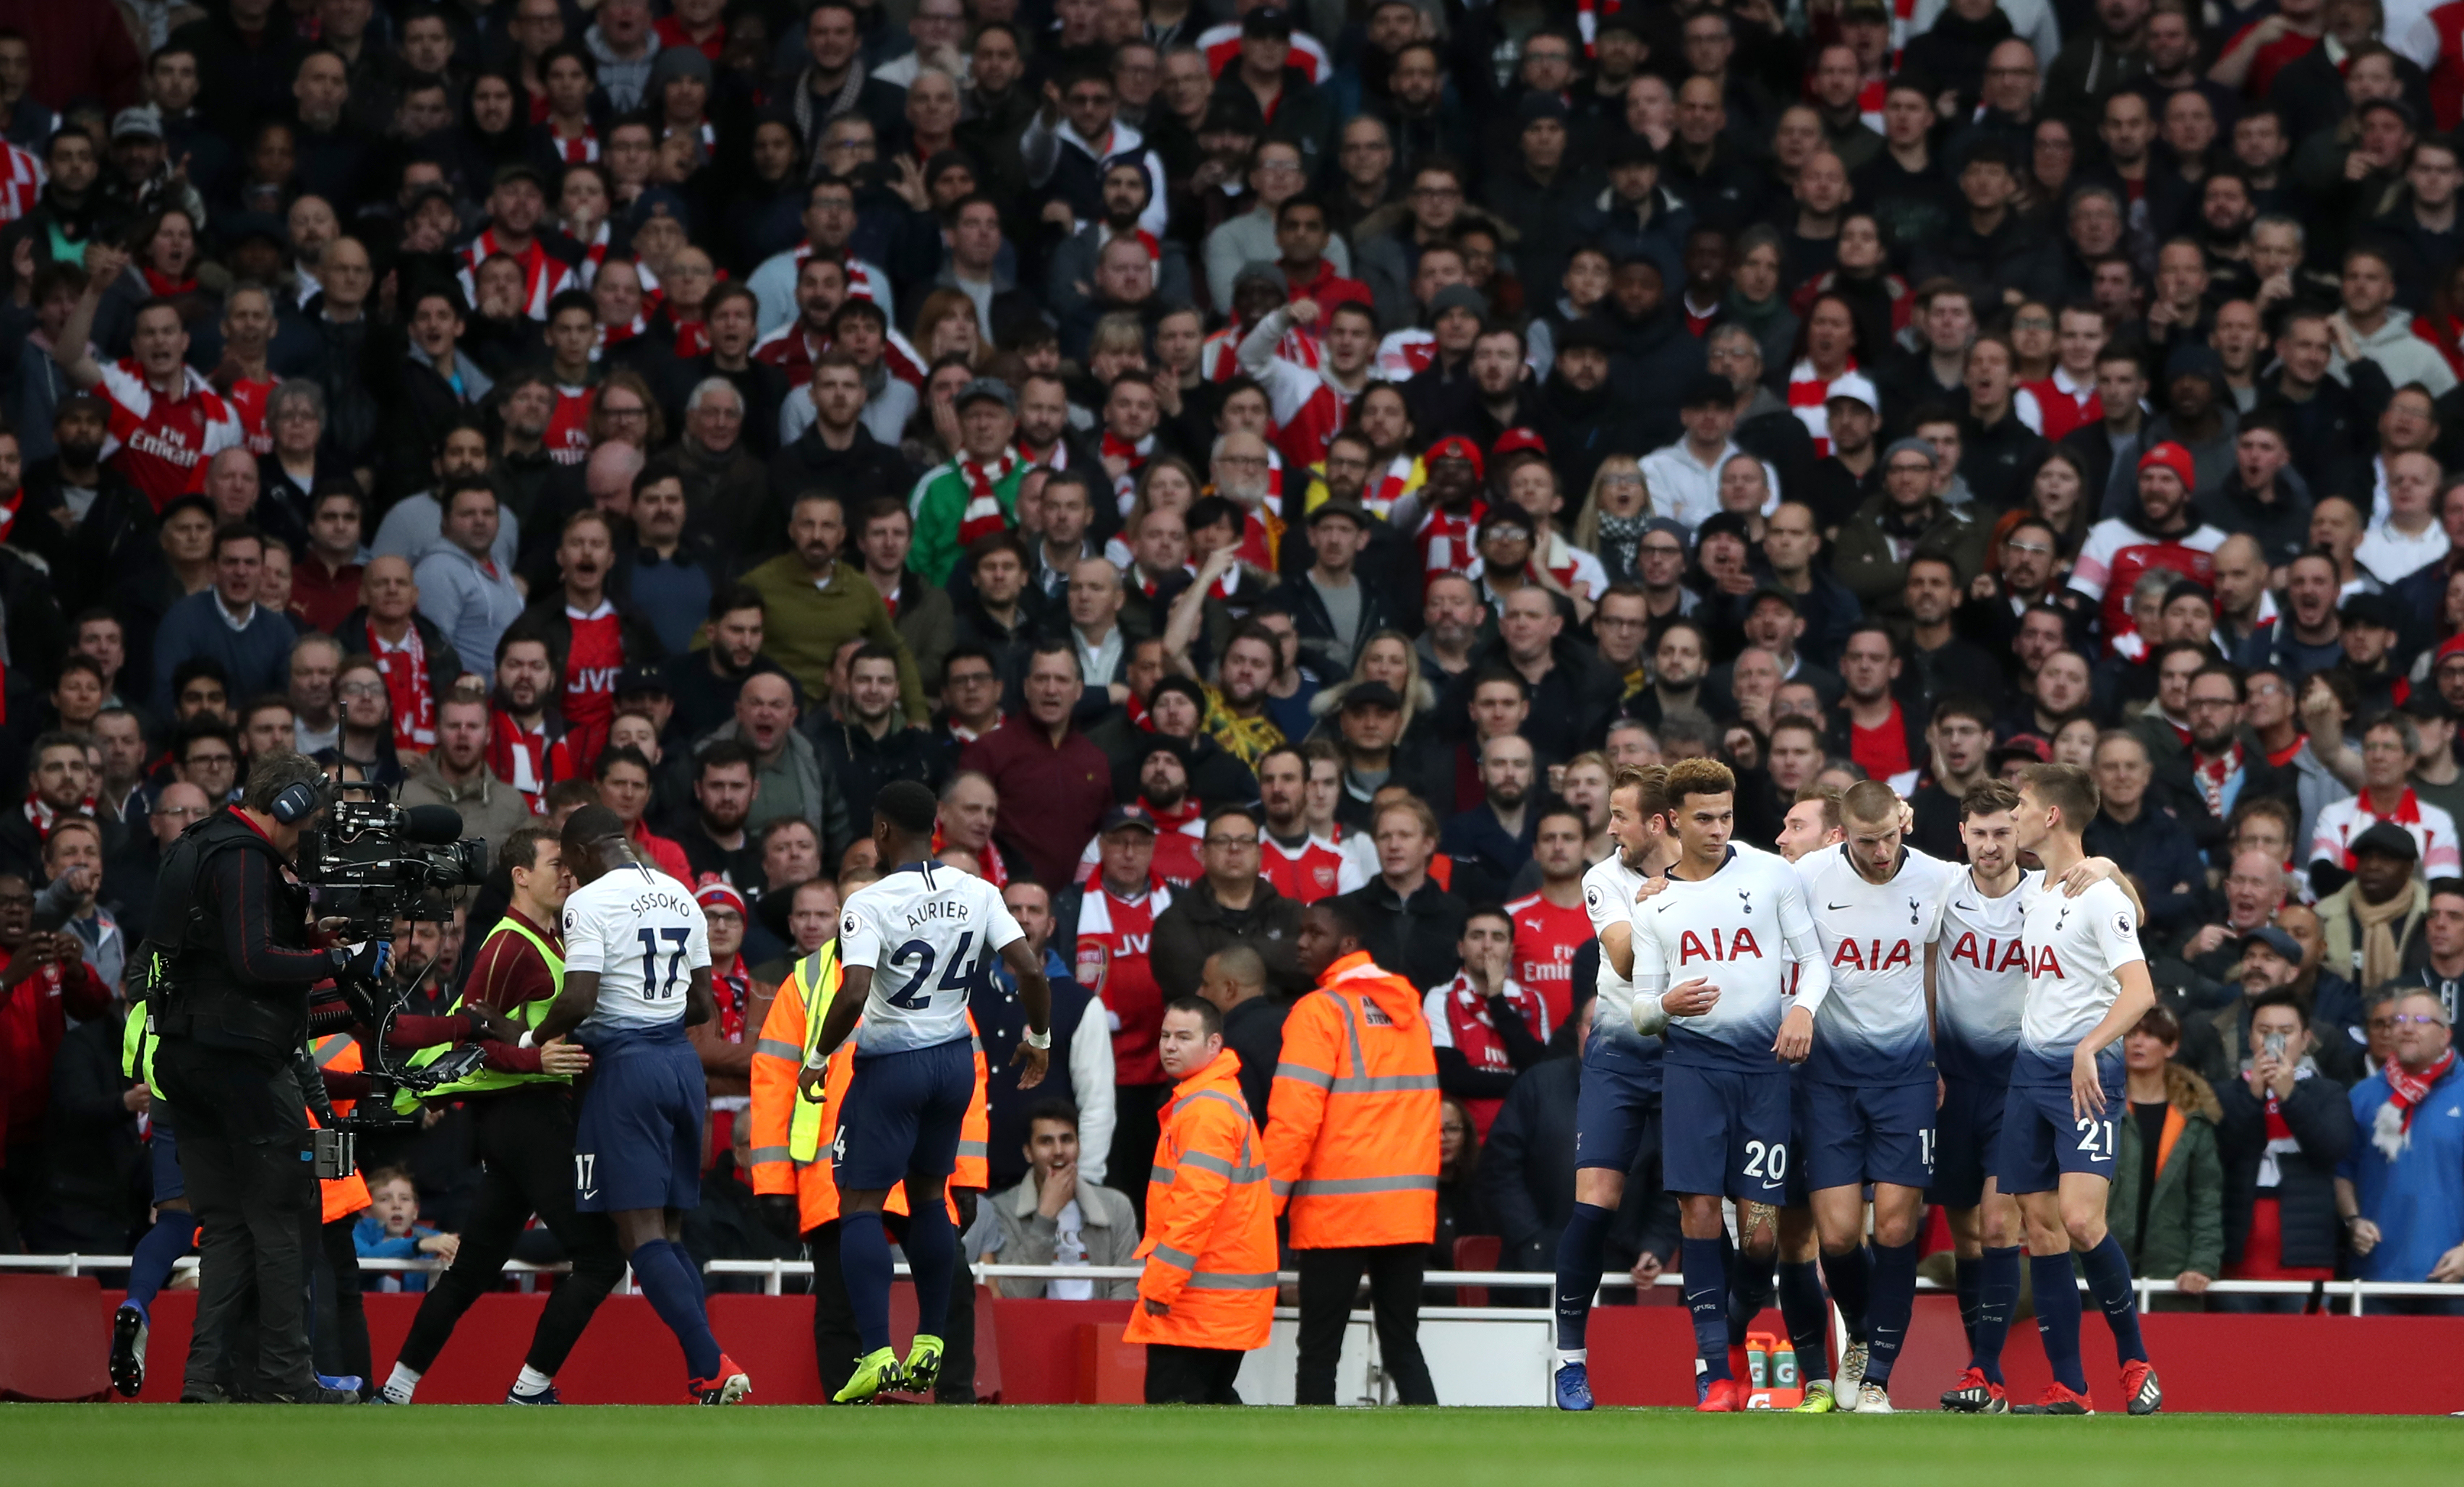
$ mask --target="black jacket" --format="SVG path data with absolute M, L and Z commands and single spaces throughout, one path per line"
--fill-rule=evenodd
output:
M 153 511 L 145 497 L 107 464 L 100 470 L 96 498 L 83 517 L 69 525 L 57 458 L 36 464 L 27 470 L 20 515 L 9 532 L 10 540 L 41 558 L 50 567 L 55 597 L 69 614 L 107 601 L 122 576 L 138 565 L 160 561 Z
M 2279 1111 L 2299 1148 L 2275 1156 L 2278 1178 L 2274 1193 L 2279 1205 L 2282 1240 L 2281 1257 L 2261 1257 L 2290 1266 L 2333 1266 L 2342 1231 L 2335 1212 L 2334 1171 L 2359 1135 L 2345 1085 L 2321 1075 L 2296 1081 L 2291 1096 L 2279 1102 Z M 2228 1265 L 2241 1260 L 2249 1236 L 2259 1174 L 2269 1142 L 2265 1107 L 2238 1076 L 2213 1083 L 2221 1113 L 2217 1136 L 2224 1175 L 2225 1255 Z
M 900 725 L 894 717 L 891 729 L 877 741 L 866 729 L 832 719 L 825 709 L 815 708 L 803 724 L 846 798 L 850 820 L 870 821 L 873 801 L 880 790 L 896 780 L 912 780 L 938 790 L 947 757 L 927 733 Z
M 122 1102 L 130 1082 L 121 1075 L 121 1015 L 116 1010 L 70 1028 L 53 1059 L 50 1100 L 42 1129 L 49 1186 L 42 1205 L 28 1220 L 29 1236 L 40 1244 L 70 1242 L 117 1246 L 128 1242 L 143 1225 L 148 1194 L 137 1117 Z
M 1358 913 L 1368 935 L 1362 946 L 1382 968 L 1404 976 L 1424 992 L 1450 981 L 1461 967 L 1457 946 L 1469 909 L 1464 901 L 1438 886 L 1434 879 L 1426 879 L 1408 900 L 1402 899 L 1380 876 L 1343 899 Z
M 281 338 L 269 353 L 272 371 L 284 378 L 304 378 L 315 382 L 325 396 L 326 411 L 320 447 L 357 468 L 373 464 L 381 448 L 385 406 L 394 400 L 405 358 L 403 333 L 378 323 L 370 311 L 351 322 L 335 322 L 325 317 L 321 293 L 303 306 L 296 324 L 300 330 L 296 350 L 286 351 Z
M 767 511 L 754 532 L 755 548 L 764 558 L 785 550 L 787 528 L 796 498 L 809 492 L 829 492 L 854 504 L 878 493 L 905 496 L 915 484 L 916 473 L 896 448 L 882 443 L 859 424 L 848 449 L 835 451 L 824 444 L 818 424 L 778 452 L 769 462 Z
M 1166 998 L 1198 994 L 1207 957 L 1230 946 L 1243 943 L 1258 951 L 1265 964 L 1268 995 L 1295 998 L 1309 992 L 1313 981 L 1297 967 L 1296 949 L 1301 908 L 1299 901 L 1283 897 L 1265 877 L 1256 880 L 1250 908 L 1236 911 L 1221 907 L 1208 879 L 1202 878 L 1176 895 L 1170 907 L 1155 920 L 1150 962 L 1155 981 Z
M 1283 582 L 1277 596 L 1292 620 L 1304 654 L 1317 661 L 1322 674 L 1347 674 L 1370 636 L 1397 623 L 1386 602 L 1387 585 L 1373 581 L 1355 568 L 1353 587 L 1358 599 L 1358 622 L 1351 634 L 1340 634 L 1317 589 L 1305 573 Z
M 1552 1268 L 1558 1240 L 1573 1209 L 1577 1095 L 1583 1075 L 1580 1058 L 1556 1058 L 1541 1062 L 1520 1075 L 1499 1112 L 1484 1146 L 1478 1182 L 1490 1220 L 1503 1238 L 1501 1268 L 1542 1272 Z M 1611 1231 L 1604 1264 L 1624 1270 L 1645 1250 L 1667 1259 L 1676 1251 L 1678 1235 L 1675 1199 L 1651 1179 L 1658 1153 L 1647 1149 L 1639 1155 Z

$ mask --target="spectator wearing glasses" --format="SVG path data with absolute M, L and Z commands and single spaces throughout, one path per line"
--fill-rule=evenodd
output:
M 2344 1225 L 2356 1277 L 2365 1280 L 2464 1282 L 2464 1081 L 2458 1081 L 2451 1015 L 2435 995 L 2424 990 L 2395 998 L 2392 1059 L 2353 1091 L 2350 1104 L 2359 1137 L 2336 1173 L 2336 1206 Z M 2445 1315 L 2464 1314 L 2464 1292 L 2453 1298 L 2373 1298 L 2364 1302 L 2367 1312 Z
M 1262 820 L 1248 805 L 1222 805 L 1208 813 L 1199 853 L 1203 875 L 1177 895 L 1155 919 L 1151 962 L 1156 982 L 1166 999 L 1201 993 L 1208 958 L 1232 945 L 1247 945 L 1265 962 L 1268 993 L 1285 998 L 1301 995 L 1309 989 L 1297 967 L 1296 951 L 1301 904 L 1285 896 L 1260 872 Z

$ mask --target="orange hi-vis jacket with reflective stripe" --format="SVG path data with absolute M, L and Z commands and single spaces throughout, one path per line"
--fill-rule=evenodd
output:
M 1272 1324 L 1278 1258 L 1273 1206 L 1263 1146 L 1237 1080 L 1240 1059 L 1228 1049 L 1175 1087 L 1164 1110 L 1146 1201 L 1146 1231 L 1136 1255 L 1146 1261 L 1134 1308 L 1123 1336 L 1126 1342 L 1244 1351 L 1265 1346 Z M 1164 1315 L 1152 1315 L 1144 1303 L 1153 1301 L 1170 1307 Z
M 1277 1210 L 1289 1217 L 1289 1241 L 1296 1250 L 1433 1242 L 1440 1161 L 1440 1097 L 1434 1052 L 1418 992 L 1406 979 L 1378 968 L 1366 951 L 1355 951 L 1329 965 L 1314 991 L 1295 1003 L 1287 1019 L 1265 1135 Z
M 330 1223 L 370 1207 L 372 1200 L 363 1178 L 356 1170 L 341 1179 L 320 1179 L 321 1223 Z M 363 1069 L 363 1058 L 358 1042 L 349 1033 L 338 1033 L 314 1041 L 310 1049 L 313 1061 L 319 1069 L 346 1075 Z M 348 1117 L 357 1102 L 338 1100 L 329 1102 L 338 1117 Z M 320 1125 L 312 1108 L 308 1117 L 312 1128 Z
M 825 1016 L 841 981 L 834 960 L 823 987 L 809 985 L 817 955 L 803 957 L 777 989 L 756 1040 L 750 1067 L 751 1174 L 756 1194 L 795 1194 L 799 1201 L 799 1230 L 807 1234 L 840 1217 L 840 1201 L 825 1143 L 816 1160 L 798 1164 L 790 1153 L 790 1130 L 799 1095 L 797 1082 L 810 1033 Z M 975 1088 L 962 1127 L 959 1152 L 949 1187 L 981 1190 L 988 1186 L 988 1067 L 979 1037 L 974 1046 Z M 855 1061 L 853 1038 L 827 1065 L 819 1127 L 825 1136 L 835 1130 Z M 902 1184 L 890 1192 L 885 1211 L 904 1215 L 908 1210 Z M 954 1201 L 949 1206 L 955 1223 L 958 1214 Z

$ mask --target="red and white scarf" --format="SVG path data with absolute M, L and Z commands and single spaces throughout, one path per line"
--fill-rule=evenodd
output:
M 1406 452 L 1397 456 L 1363 490 L 1364 505 L 1371 514 L 1383 519 L 1390 518 L 1396 502 L 1412 489 L 1418 460 Z
M 1155 447 L 1155 436 L 1151 433 L 1133 444 L 1118 437 L 1108 429 L 1101 437 L 1100 453 L 1105 459 L 1121 458 L 1127 467 L 1113 482 L 1122 512 L 1126 514 L 1134 493 L 1135 478 L 1148 460 Z
M 561 163 L 569 165 L 598 163 L 601 154 L 599 139 L 594 128 L 585 121 L 579 136 L 567 137 L 558 132 L 551 123 L 549 130 L 549 138 Z
M 24 813 L 34 828 L 39 842 L 47 842 L 58 818 L 58 812 L 30 790 L 24 805 Z M 92 820 L 95 816 L 95 799 L 89 794 L 81 802 L 77 815 Z
M 2402 1129 L 2409 1132 L 2409 1125 L 2420 1104 L 2428 1098 L 2431 1088 L 2453 1069 L 2456 1061 L 2456 1050 L 2451 1047 L 2428 1069 L 2417 1075 L 2408 1070 L 2398 1061 L 2390 1060 L 2382 1070 L 2388 1083 L 2390 1093 L 2389 1105 L 2398 1111 Z
M 957 470 L 969 488 L 969 501 L 962 513 L 958 535 L 959 547 L 966 548 L 981 537 L 1007 531 L 1008 521 L 998 493 L 998 486 L 1017 470 L 1018 462 L 1014 452 L 1006 448 L 988 468 L 962 451 L 956 460 Z
M 2194 778 L 2211 814 L 2221 820 L 2227 813 L 2223 798 L 2224 788 L 2229 779 L 2243 769 L 2243 750 L 2239 742 L 2231 744 L 2225 755 L 2212 760 L 2198 757 L 2193 768 Z
M 391 708 L 394 741 L 397 749 L 429 750 L 436 742 L 433 693 L 422 641 L 415 622 L 409 625 L 400 645 L 388 646 L 378 635 L 371 621 L 366 627 L 367 646 L 385 681 Z

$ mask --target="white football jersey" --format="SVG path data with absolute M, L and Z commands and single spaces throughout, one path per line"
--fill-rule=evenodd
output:
M 596 973 L 600 978 L 597 1005 L 576 1032 L 581 1039 L 679 1023 L 685 1015 L 692 972 L 712 966 L 706 916 L 689 887 L 658 870 L 637 863 L 609 871 L 568 896 L 561 914 L 566 973 Z
M 1793 992 L 1818 1015 L 1829 974 L 1795 869 L 1775 854 L 1733 843 L 1721 868 L 1706 880 L 1689 881 L 1671 875 L 1669 886 L 1634 911 L 1634 982 L 1637 992 L 1661 993 L 1695 979 L 1708 980 L 1721 995 L 1709 1012 L 1668 1019 L 1667 1059 L 1673 1064 L 1760 1072 L 1779 1070 L 1771 1046 Z
M 856 1042 L 860 1052 L 870 1054 L 935 1046 L 968 1038 L 967 1012 L 971 992 L 987 981 L 995 956 L 1024 934 L 991 883 L 933 862 L 907 864 L 847 897 L 841 915 L 840 955 L 843 966 L 869 966 L 874 970 Z
M 1634 896 L 1648 880 L 1646 875 L 1627 868 L 1621 853 L 1614 852 L 1609 858 L 1586 870 L 1583 880 L 1584 902 L 1595 940 L 1610 924 L 1633 924 L 1637 906 Z M 1638 1039 L 1632 1022 L 1633 980 L 1618 975 L 1604 950 L 1598 956 L 1594 1032 Z
M 2145 958 L 2138 938 L 2138 915 L 2125 892 L 2109 881 L 2101 881 L 2075 899 L 2057 892 L 2042 892 L 2025 911 L 2023 952 L 2030 970 L 2018 1048 L 2012 1075 L 2013 1083 L 2068 1085 L 2071 1080 L 2072 1060 L 2079 1043 L 2102 1019 L 2119 996 L 2118 969 Z M 2119 1039 L 2101 1053 L 2109 1082 L 2120 1078 Z
M 1867 882 L 1839 842 L 1808 854 L 1795 864 L 1830 971 L 1830 993 L 1819 1011 L 1805 1077 L 1824 1082 L 1861 1086 L 1930 1082 L 1934 1075 L 1925 977 L 1926 950 L 1941 934 L 1943 898 L 1960 868 L 1912 848 L 1904 848 L 1897 872 L 1883 884 Z
M 1971 869 L 1955 876 L 1945 901 L 1936 975 L 1936 1060 L 1944 1077 L 1995 1085 L 2008 1083 L 2029 981 L 2029 964 L 2023 945 L 2023 922 L 2026 911 L 2045 890 L 2041 870 L 2024 869 L 2015 888 L 1995 899 L 1977 887 Z

